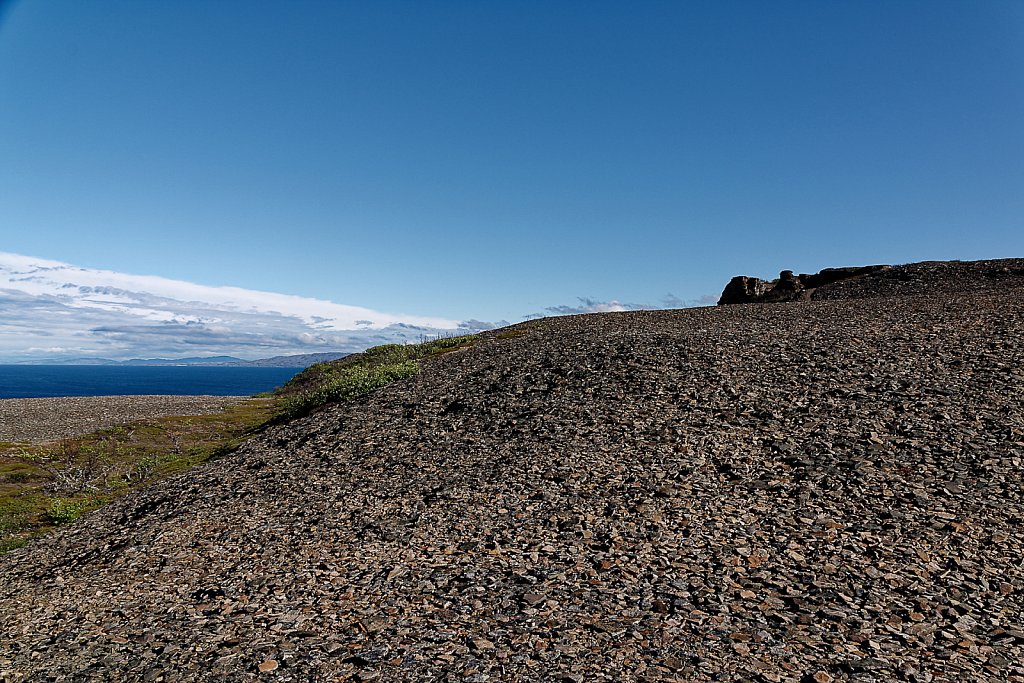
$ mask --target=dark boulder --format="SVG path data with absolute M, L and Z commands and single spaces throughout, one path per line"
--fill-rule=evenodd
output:
M 803 282 L 790 270 L 785 270 L 780 273 L 779 278 L 773 282 L 771 287 L 766 292 L 765 297 L 765 301 L 790 301 L 798 299 L 802 293 L 806 288 Z
M 891 269 L 887 264 L 859 267 L 828 268 L 813 274 L 804 274 L 796 275 L 790 270 L 782 271 L 778 279 L 767 281 L 752 277 L 744 276 L 734 277 L 725 288 L 718 304 L 775 303 L 809 299 L 816 289 L 841 281 L 859 278 L 882 270 Z
M 760 301 L 766 292 L 768 283 L 760 279 L 746 276 L 737 276 L 732 278 L 725 288 L 719 300 L 717 305 L 751 303 Z

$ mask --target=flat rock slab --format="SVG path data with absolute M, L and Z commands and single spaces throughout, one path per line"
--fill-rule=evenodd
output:
M 125 396 L 63 397 L 51 398 L 0 399 L 0 441 L 40 443 L 92 432 L 99 429 L 125 424 L 144 419 L 181 415 L 202 415 L 216 413 L 231 405 L 246 401 L 247 397 L 158 395 L 131 395 Z

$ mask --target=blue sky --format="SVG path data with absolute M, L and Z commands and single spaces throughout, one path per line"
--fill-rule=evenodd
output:
M 51 0 L 7 3 L 0 19 L 0 251 L 59 261 L 86 268 L 295 295 L 396 313 L 458 320 L 511 321 L 588 299 L 650 305 L 717 294 L 731 276 L 857 264 L 1024 256 L 1024 4 L 1015 0 L 894 2 L 328 2 Z

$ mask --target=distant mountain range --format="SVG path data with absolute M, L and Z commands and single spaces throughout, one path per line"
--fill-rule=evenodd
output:
M 129 366 L 215 366 L 304 368 L 314 364 L 342 358 L 350 354 L 341 352 L 318 353 L 278 356 L 253 360 L 246 360 L 231 356 L 190 357 L 171 359 L 161 358 L 118 360 L 102 358 L 77 358 L 61 360 L 52 364 L 71 365 Z

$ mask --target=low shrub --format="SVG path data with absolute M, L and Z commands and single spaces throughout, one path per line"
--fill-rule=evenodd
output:
M 69 500 L 59 498 L 53 499 L 47 512 L 47 516 L 52 523 L 56 525 L 60 525 L 70 523 L 76 520 L 81 516 L 83 509 L 81 505 Z

